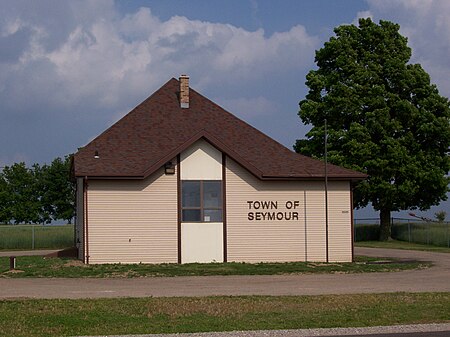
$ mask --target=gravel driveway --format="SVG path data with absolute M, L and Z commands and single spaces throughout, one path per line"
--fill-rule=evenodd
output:
M 0 299 L 25 297 L 32 298 L 88 298 L 184 296 L 237 295 L 309 295 L 332 294 L 369 293 L 400 292 L 450 292 L 450 255 L 443 253 L 386 249 L 364 248 L 357 247 L 354 252 L 358 255 L 363 255 L 383 257 L 392 257 L 409 260 L 433 261 L 434 266 L 429 269 L 379 273 L 343 274 L 264 275 L 256 276 L 207 276 L 185 277 L 159 277 L 119 279 L 83 278 L 79 279 L 47 278 L 0 279 Z

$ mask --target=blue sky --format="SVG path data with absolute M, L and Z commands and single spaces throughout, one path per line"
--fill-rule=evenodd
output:
M 314 53 L 332 36 L 334 27 L 343 24 L 356 23 L 359 17 L 371 17 L 376 21 L 383 19 L 399 23 L 413 50 L 412 62 L 421 63 L 444 96 L 450 96 L 450 19 L 450 0 L 390 0 L 344 1 L 326 0 L 294 1 L 197 0 L 185 1 L 126 1 L 100 0 L 82 1 L 42 0 L 38 1 L 0 0 L 0 150 L 0 167 L 20 161 L 42 163 L 74 152 L 116 121 L 172 77 L 187 73 L 191 78 L 191 86 L 225 108 L 290 148 L 297 138 L 302 138 L 309 128 L 297 118 L 298 102 L 306 96 L 305 76 L 314 66 Z M 427 214 L 439 209 L 450 210 L 448 201 Z M 367 210 L 356 214 L 363 216 L 375 215 Z

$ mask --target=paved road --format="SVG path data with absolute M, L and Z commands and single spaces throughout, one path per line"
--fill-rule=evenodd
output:
M 127 279 L 102 279 L 88 278 L 80 279 L 46 278 L 0 279 L 0 299 L 25 297 L 32 298 L 87 298 L 138 297 L 234 295 L 309 295 L 332 294 L 370 293 L 396 292 L 400 291 L 411 292 L 450 292 L 450 255 L 443 253 L 367 248 L 356 248 L 356 254 L 383 257 L 393 257 L 410 260 L 432 261 L 435 265 L 430 269 L 383 273 L 339 274 L 282 275 L 270 276 L 212 276 L 159 278 L 155 277 Z

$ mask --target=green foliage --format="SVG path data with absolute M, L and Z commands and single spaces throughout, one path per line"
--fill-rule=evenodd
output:
M 450 140 L 450 105 L 448 99 L 439 95 L 437 87 L 430 83 L 430 77 L 419 64 L 408 64 L 412 51 L 407 45 L 407 39 L 399 33 L 399 25 L 384 20 L 377 25 L 369 19 L 360 19 L 358 27 L 354 25 L 343 25 L 335 29 L 335 35 L 316 54 L 317 70 L 310 71 L 307 76 L 308 95 L 300 103 L 299 115 L 303 122 L 314 125 L 304 140 L 298 140 L 294 147 L 297 152 L 322 159 L 324 152 L 324 119 L 328 121 L 328 159 L 332 163 L 367 173 L 369 177 L 354 189 L 355 206 L 364 208 L 370 201 L 376 210 L 380 210 L 381 230 L 380 239 L 387 239 L 390 233 L 389 220 L 391 211 L 417 208 L 425 210 L 445 199 L 450 179 L 446 176 L 450 168 L 449 152 Z
M 376 240 L 379 238 L 380 228 L 379 224 L 356 224 L 354 228 L 355 233 L 354 234 L 354 240 L 355 242 L 364 241 L 371 241 Z
M 14 223 L 35 223 L 39 221 L 39 201 L 37 181 L 36 177 L 40 169 L 38 165 L 33 166 L 33 169 L 26 168 L 25 163 L 16 163 L 11 166 L 7 166 L 3 169 L 2 176 L 5 183 L 3 187 L 3 196 L 6 200 L 5 204 L 6 206 L 3 210 L 4 214 L 0 217 L 8 221 L 6 222 L 14 221 Z
M 42 191 L 42 206 L 46 212 L 50 214 L 54 220 L 59 219 L 67 220 L 70 224 L 74 216 L 75 204 L 74 196 L 75 194 L 75 186 L 70 180 L 70 157 L 66 156 L 64 162 L 60 157 L 53 160 L 50 166 L 45 166 L 41 179 Z
M 74 216 L 75 210 L 75 200 L 74 185 L 70 179 L 70 158 L 68 155 L 64 160 L 57 158 L 49 165 L 44 165 L 34 164 L 31 168 L 27 168 L 25 163 L 16 163 L 10 166 L 5 166 L 0 173 L 0 223 L 49 223 L 53 220 L 62 219 L 66 220 L 70 222 Z
M 27 277 L 58 277 L 69 278 L 92 277 L 113 277 L 117 278 L 148 277 L 202 276 L 231 275 L 276 275 L 310 273 L 318 274 L 327 273 L 355 273 L 378 272 L 388 272 L 429 267 L 430 263 L 416 261 L 406 262 L 383 258 L 384 261 L 389 260 L 386 264 L 372 263 L 380 259 L 371 257 L 356 257 L 355 262 L 334 263 L 310 262 L 264 263 L 239 263 L 235 262 L 223 263 L 201 263 L 179 264 L 174 263 L 156 264 L 95 264 L 85 265 L 81 261 L 64 258 L 45 258 L 41 256 L 22 256 L 17 258 L 16 268 L 22 272 L 9 273 L 9 257 L 0 257 L 0 277 L 22 278 Z
M 450 293 L 390 293 L 388 294 L 357 294 L 306 296 L 226 296 L 204 297 L 155 297 L 133 298 L 73 299 L 13 299 L 0 302 L 0 336 L 8 337 L 73 336 L 138 335 L 180 333 L 192 333 L 214 331 L 231 331 L 230 335 L 255 335 L 251 333 L 235 333 L 244 330 L 299 329 L 349 327 L 383 326 L 405 324 L 446 323 L 450 318 Z M 281 335 L 268 332 L 263 335 Z
M 446 218 L 447 214 L 447 212 L 443 211 L 439 211 L 435 213 L 435 217 L 438 222 L 444 222 Z

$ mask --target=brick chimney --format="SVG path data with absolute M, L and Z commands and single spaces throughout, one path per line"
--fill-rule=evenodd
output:
M 179 79 L 180 85 L 180 104 L 181 108 L 189 108 L 189 76 L 185 75 L 181 75 Z

